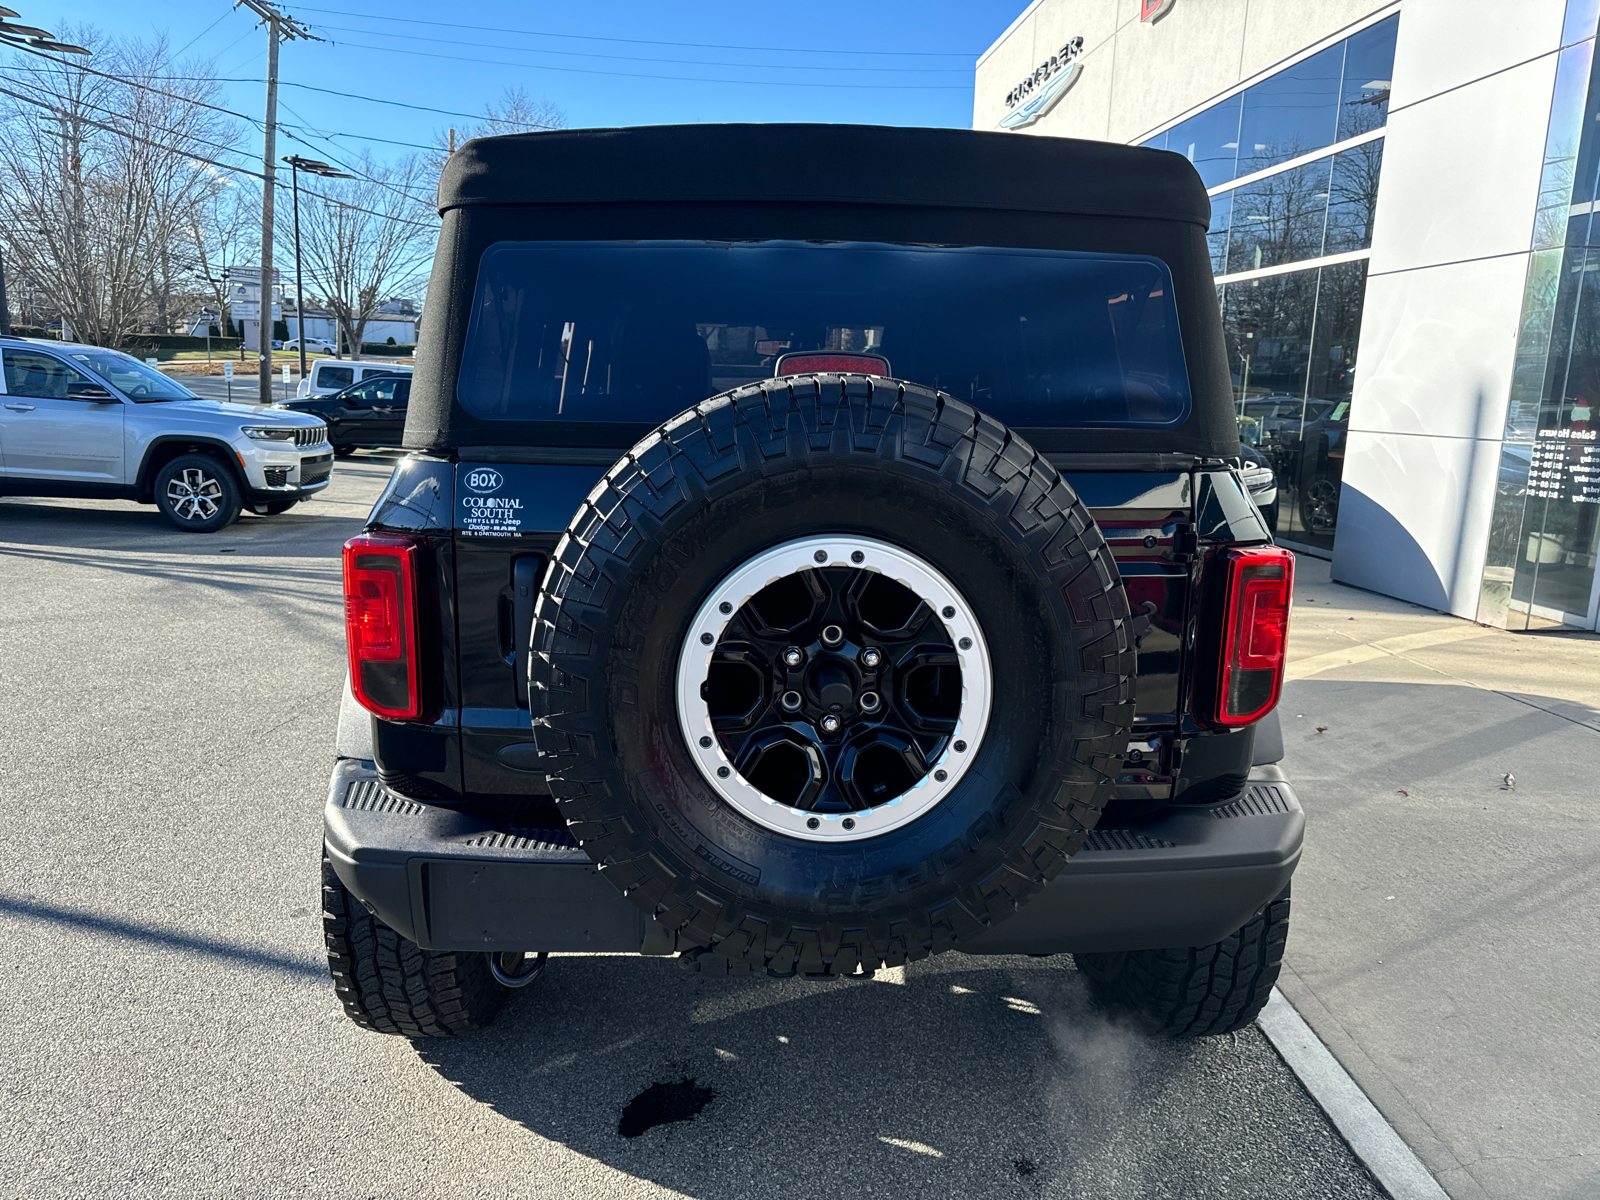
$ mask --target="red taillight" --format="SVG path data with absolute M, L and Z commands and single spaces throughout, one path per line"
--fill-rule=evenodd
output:
M 1269 546 L 1221 551 L 1212 566 L 1224 572 L 1224 591 L 1221 658 L 1210 720 L 1213 725 L 1225 727 L 1245 726 L 1261 718 L 1278 703 L 1282 687 L 1294 569 L 1294 555 L 1280 547 Z
M 343 550 L 344 586 L 348 653 L 352 689 L 357 701 L 376 715 L 390 719 L 413 720 L 422 716 L 418 674 L 416 597 L 418 542 L 404 536 L 365 533 L 349 540 Z
M 830 352 L 797 352 L 782 355 L 775 364 L 775 376 L 822 372 L 838 372 L 861 373 L 884 377 L 890 376 L 890 365 L 888 359 L 877 355 Z

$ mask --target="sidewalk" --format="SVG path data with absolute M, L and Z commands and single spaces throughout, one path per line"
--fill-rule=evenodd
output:
M 1600 756 L 1600 635 L 1565 632 L 1507 633 L 1330 582 L 1327 563 L 1301 555 L 1282 717 L 1288 769 L 1308 812 L 1307 847 L 1294 884 L 1294 921 L 1281 989 L 1455 1200 L 1600 1197 Z

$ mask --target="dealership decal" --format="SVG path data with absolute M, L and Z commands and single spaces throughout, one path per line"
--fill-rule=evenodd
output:
M 1083 65 L 1078 61 L 1083 49 L 1082 36 L 1072 38 L 1047 60 L 1042 63 L 1006 95 L 1005 104 L 1010 111 L 1001 119 L 1000 126 L 1005 129 L 1024 128 L 1034 123 L 1052 109 L 1076 81 Z
M 523 502 L 521 498 L 479 494 L 463 496 L 460 528 L 464 533 L 479 535 L 516 535 L 521 533 Z M 504 484 L 504 478 L 499 471 L 477 466 L 464 474 L 463 481 L 469 490 L 479 493 L 493 493 Z
M 1173 7 L 1175 0 L 1141 0 L 1141 21 L 1152 22 L 1163 16 Z

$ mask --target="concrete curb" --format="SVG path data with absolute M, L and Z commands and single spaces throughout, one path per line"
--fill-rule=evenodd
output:
M 1279 990 L 1274 988 L 1267 1004 L 1258 1018 L 1258 1025 L 1376 1179 L 1394 1200 L 1448 1200 L 1447 1194 Z

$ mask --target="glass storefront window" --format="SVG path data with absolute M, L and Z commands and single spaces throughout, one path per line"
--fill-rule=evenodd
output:
M 1227 253 L 1233 207 L 1233 196 L 1231 192 L 1211 197 L 1212 215 L 1207 237 L 1213 272 L 1219 276 L 1227 271 Z
M 1208 189 L 1231 181 L 1236 175 L 1241 98 L 1236 96 L 1200 113 L 1177 125 L 1165 134 L 1165 148 L 1184 155 L 1193 163 Z
M 1342 141 L 1386 124 L 1398 22 L 1397 16 L 1379 23 L 1347 39 L 1341 90 L 1336 140 Z
M 1344 46 L 1341 42 L 1247 89 L 1244 93 L 1237 170 L 1239 176 L 1252 174 L 1334 143 L 1337 129 Z
M 1184 154 L 1197 168 L 1208 190 L 1386 125 L 1398 16 L 1389 18 L 1274 75 L 1156 135 L 1140 144 Z
M 1385 140 L 1379 138 L 1342 152 L 1333 157 L 1325 236 L 1321 252 L 1326 256 L 1370 247 Z
M 1272 175 L 1233 190 L 1232 222 L 1227 261 L 1227 273 L 1238 273 L 1318 257 L 1321 252 L 1329 198 L 1330 160 L 1326 159 Z
M 1285 539 L 1330 550 L 1336 525 L 1366 278 L 1367 262 L 1360 261 L 1231 284 L 1221 289 L 1224 327 L 1242 440 L 1258 445 L 1274 469 L 1278 484 L 1277 533 Z
M 1600 425 L 1594 408 L 1600 401 L 1600 234 L 1592 213 L 1600 182 L 1600 80 L 1592 69 L 1597 5 L 1587 0 L 1569 5 L 1567 31 L 1573 33 L 1576 13 L 1586 39 L 1562 50 L 1558 61 L 1500 465 L 1495 505 L 1479 603 L 1479 620 L 1521 629 L 1542 618 L 1594 624 L 1597 556 L 1600 551 Z

